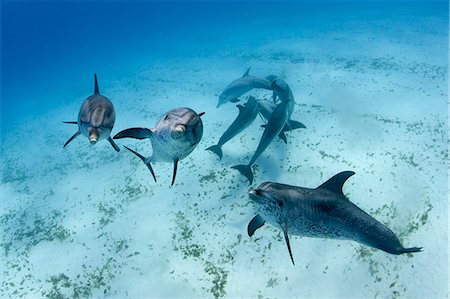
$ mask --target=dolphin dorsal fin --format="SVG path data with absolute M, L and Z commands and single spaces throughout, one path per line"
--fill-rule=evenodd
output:
M 94 74 L 94 79 L 95 83 L 93 84 L 95 84 L 94 89 L 94 94 L 100 94 L 98 86 L 98 83 L 96 74 Z
M 249 74 L 251 67 L 249 67 L 242 77 L 250 76 L 249 75 Z
M 355 172 L 351 171 L 345 171 L 335 175 L 325 182 L 318 187 L 316 188 L 319 189 L 325 189 L 339 194 L 343 194 L 342 189 L 343 185 L 348 178 L 355 174 Z

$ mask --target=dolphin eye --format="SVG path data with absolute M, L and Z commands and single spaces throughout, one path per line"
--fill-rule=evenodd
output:
M 283 207 L 284 204 L 283 200 L 279 199 L 277 199 L 277 206 L 279 207 Z

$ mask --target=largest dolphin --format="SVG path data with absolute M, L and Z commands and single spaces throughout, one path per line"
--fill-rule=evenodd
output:
M 407 248 L 403 247 L 396 235 L 387 227 L 369 215 L 347 199 L 342 190 L 343 185 L 347 179 L 356 173 L 350 171 L 344 171 L 334 176 L 315 189 L 293 186 L 270 182 L 262 183 L 257 189 L 250 189 L 249 196 L 256 206 L 258 213 L 250 222 L 248 226 L 248 233 L 250 238 L 258 228 L 264 225 L 266 221 L 283 231 L 288 250 L 293 264 L 294 263 L 288 234 L 311 237 L 353 240 L 362 244 L 379 249 L 392 254 L 400 254 L 418 252 L 422 249 L 418 247 Z
M 66 141 L 63 147 L 65 147 L 75 138 L 81 134 L 89 138 L 90 144 L 95 144 L 102 139 L 107 139 L 116 151 L 120 151 L 119 147 L 114 142 L 111 138 L 110 134 L 114 125 L 116 116 L 113 104 L 108 98 L 100 94 L 96 74 L 94 74 L 94 94 L 85 99 L 80 109 L 77 121 L 63 122 L 70 124 L 78 124 L 78 131 Z
M 218 107 L 228 102 L 237 102 L 239 101 L 238 97 L 255 88 L 260 88 L 265 89 L 272 90 L 271 83 L 275 76 L 269 76 L 266 78 L 260 78 L 253 76 L 249 75 L 250 69 L 249 67 L 248 69 L 241 78 L 235 80 L 228 85 L 219 96 L 219 100 L 217 106 Z
M 195 148 L 201 140 L 203 133 L 203 125 L 201 117 L 204 113 L 197 114 L 194 110 L 184 107 L 169 110 L 158 122 L 155 128 L 150 129 L 146 128 L 131 128 L 123 130 L 115 135 L 113 139 L 128 138 L 143 139 L 148 138 L 151 140 L 153 151 L 151 157 L 146 158 L 135 151 L 127 147 L 126 148 L 140 158 L 149 169 L 156 182 L 156 177 L 150 162 L 172 162 L 174 165 L 171 185 L 173 185 L 176 177 L 178 164 L 179 160 L 186 158 Z
M 288 109 L 290 104 L 289 101 L 279 103 L 271 115 L 265 127 L 264 131 L 257 148 L 249 163 L 246 165 L 237 165 L 230 168 L 238 170 L 242 174 L 249 180 L 251 185 L 253 181 L 253 174 L 251 168 L 253 164 L 269 145 L 275 137 L 281 133 L 283 129 L 288 118 Z

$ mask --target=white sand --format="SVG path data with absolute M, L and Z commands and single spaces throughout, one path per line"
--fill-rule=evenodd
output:
M 72 104 L 32 119 L 3 136 L 2 181 L 0 186 L 1 276 L 0 297 L 88 297 L 99 298 L 190 297 L 305 298 L 443 298 L 448 296 L 448 235 L 447 174 L 448 162 L 446 62 L 425 54 L 434 51 L 440 54 L 445 45 L 441 36 L 421 31 L 424 41 L 436 42 L 431 51 L 423 44 L 408 44 L 408 35 L 401 38 L 378 34 L 359 33 L 364 23 L 325 35 L 314 33 L 301 39 L 270 40 L 253 48 L 235 46 L 210 54 L 156 61 L 135 75 L 113 83 L 101 92 L 115 103 L 117 116 L 114 133 L 131 126 L 152 127 L 163 113 L 174 107 L 187 106 L 199 112 L 205 111 L 203 140 L 190 156 L 180 162 L 176 185 L 170 188 L 172 165 L 163 163 L 153 164 L 159 182 L 154 183 L 147 168 L 121 145 L 128 145 L 146 156 L 151 154 L 150 141 L 118 140 L 122 152 L 116 153 L 105 140 L 91 147 L 85 137 L 78 137 L 64 150 L 61 145 L 76 131 L 75 126 L 60 124 L 62 120 L 74 120 L 84 96 L 74 96 Z M 249 161 L 262 133 L 260 118 L 248 129 L 223 147 L 224 157 L 221 161 L 205 149 L 216 142 L 238 113 L 233 103 L 216 109 L 218 95 L 227 84 L 241 75 L 249 65 L 254 75 L 282 74 L 298 101 L 292 118 L 305 124 L 307 129 L 288 133 L 288 146 L 277 139 L 256 162 L 254 187 L 265 181 L 274 181 L 313 188 L 340 171 L 352 170 L 357 173 L 345 184 L 344 191 L 352 201 L 396 232 L 406 247 L 423 246 L 423 252 L 412 255 L 395 256 L 360 245 L 356 242 L 290 237 L 296 266 L 292 266 L 283 238 L 278 229 L 266 224 L 249 239 L 245 228 L 255 213 L 247 195 L 247 180 L 229 167 Z M 253 92 L 267 97 L 269 92 Z

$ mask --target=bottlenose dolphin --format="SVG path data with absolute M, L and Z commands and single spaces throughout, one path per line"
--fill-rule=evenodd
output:
M 250 161 L 248 165 L 237 165 L 230 168 L 236 169 L 242 174 L 249 180 L 251 185 L 253 181 L 253 174 L 251 168 L 253 164 L 269 145 L 274 138 L 281 133 L 286 122 L 288 118 L 288 112 L 289 102 L 282 102 L 278 104 L 274 111 L 271 115 L 266 125 L 262 136 L 259 143 L 256 151 Z
M 276 104 L 264 99 L 260 99 L 262 100 L 258 100 L 259 109 L 259 113 L 262 117 L 264 119 L 267 121 L 270 117 L 270 116 L 276 108 Z M 287 144 L 287 140 L 285 135 L 284 132 L 293 130 L 301 128 L 306 128 L 306 126 L 302 123 L 298 121 L 290 119 L 290 115 L 288 115 L 288 119 L 282 131 L 278 136 Z
M 237 102 L 239 101 L 238 97 L 255 88 L 261 88 L 265 89 L 272 90 L 271 83 L 275 76 L 269 76 L 267 80 L 267 78 L 260 78 L 248 75 L 251 68 L 249 68 L 242 77 L 230 83 L 224 90 L 219 97 L 219 101 L 217 107 L 218 107 L 228 102 Z
M 81 134 L 89 138 L 90 144 L 95 144 L 102 139 L 107 139 L 116 151 L 120 151 L 119 147 L 113 141 L 110 136 L 115 120 L 115 111 L 112 102 L 104 96 L 100 94 L 96 74 L 94 74 L 95 87 L 94 88 L 94 94 L 85 99 L 80 109 L 78 116 L 78 121 L 63 122 L 65 123 L 78 125 L 78 131 L 71 137 L 67 140 L 63 147 L 65 147 L 76 137 Z
M 342 186 L 349 177 L 356 173 L 350 171 L 344 171 L 334 176 L 318 187 L 314 189 L 293 186 L 270 182 L 263 183 L 256 189 L 249 189 L 249 197 L 255 204 L 259 213 L 248 224 L 247 234 L 251 237 L 258 228 L 264 225 L 266 220 L 271 224 L 283 231 L 285 239 L 292 262 L 294 264 L 288 233 L 301 236 L 352 240 L 368 246 L 376 248 L 392 254 L 399 254 L 417 252 L 421 251 L 420 247 L 404 248 L 395 234 L 387 227 L 369 215 L 347 199 L 342 190 Z
M 211 151 L 218 155 L 220 160 L 222 157 L 222 146 L 227 142 L 246 128 L 252 123 L 258 114 L 258 103 L 255 98 L 251 97 L 244 106 L 240 105 L 236 105 L 239 109 L 239 113 L 237 117 L 229 127 L 223 134 L 220 138 L 218 144 L 210 147 L 206 149 Z
M 130 151 L 140 158 L 149 169 L 156 183 L 156 177 L 150 162 L 170 162 L 174 163 L 173 176 L 171 186 L 174 184 L 177 172 L 178 162 L 188 156 L 195 148 L 201 139 L 203 132 L 203 126 L 201 117 L 205 112 L 198 114 L 190 108 L 182 108 L 176 108 L 169 111 L 161 118 L 153 129 L 141 128 L 131 128 L 123 130 L 115 135 L 113 139 L 128 138 L 143 139 L 148 138 L 151 140 L 153 151 L 151 157 L 146 158 L 133 150 L 125 146 Z

